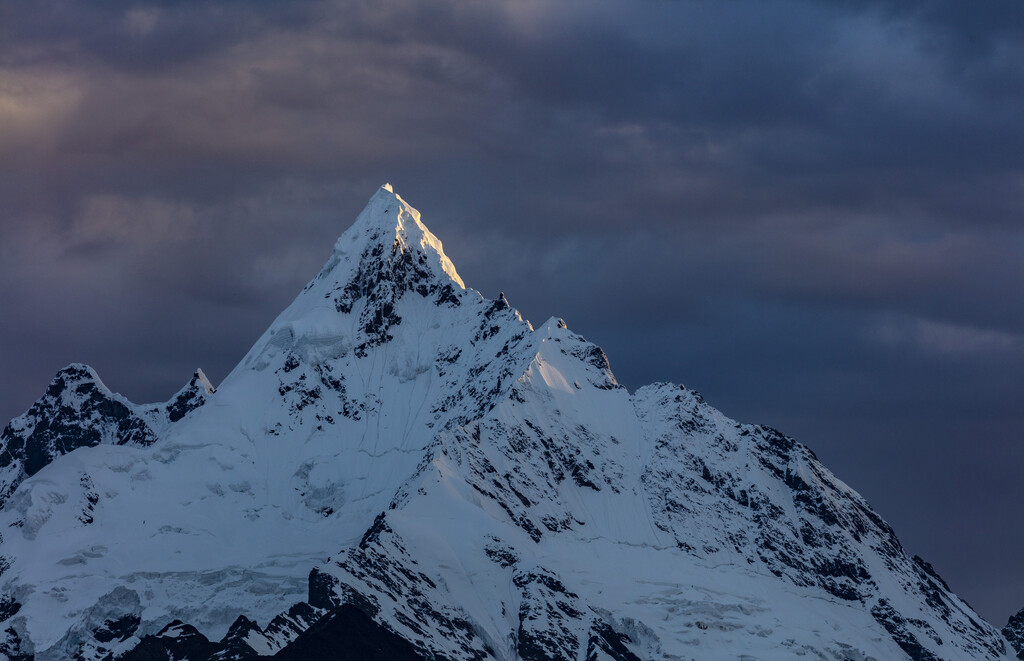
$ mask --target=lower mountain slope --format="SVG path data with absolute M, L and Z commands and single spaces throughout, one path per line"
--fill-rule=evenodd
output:
M 783 658 L 850 659 L 1010 659 L 1005 639 L 956 596 L 924 561 L 907 555 L 889 526 L 803 446 L 772 429 L 731 421 L 686 387 L 654 383 L 631 394 L 616 382 L 603 352 L 553 319 L 534 329 L 502 298 L 489 301 L 465 285 L 416 210 L 384 186 L 336 244 L 331 259 L 216 390 L 202 389 L 203 405 L 162 425 L 148 423 L 140 442 L 68 442 L 59 434 L 44 447 L 57 448 L 34 473 L 19 473 L 0 512 L 0 653 L 42 659 L 187 658 L 196 661 L 267 657 L 316 659 L 347 650 L 364 658 L 590 660 Z M 30 416 L 36 428 L 52 428 L 56 415 L 42 407 Z M 30 425 L 19 421 L 10 427 L 22 439 Z

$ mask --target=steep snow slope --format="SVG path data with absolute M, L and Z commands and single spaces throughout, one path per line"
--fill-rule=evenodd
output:
M 136 445 L 94 444 L 56 458 L 21 483 L 0 512 L 6 570 L 0 579 L 6 650 L 50 658 L 109 658 L 150 634 L 186 631 L 177 618 L 211 639 L 245 640 L 253 652 L 274 652 L 334 606 L 349 602 L 424 653 L 453 658 L 545 659 L 772 658 L 805 655 L 815 658 L 1008 659 L 1004 639 L 951 592 L 924 561 L 908 558 L 890 529 L 859 496 L 832 476 L 807 449 L 770 429 L 732 422 L 685 388 L 660 383 L 631 394 L 616 383 L 603 352 L 552 319 L 536 330 L 502 299 L 493 302 L 466 288 L 417 211 L 384 186 L 338 242 L 328 263 L 258 341 L 205 405 Z M 266 636 L 240 614 L 262 624 L 307 597 Z
M 357 546 L 345 550 L 320 570 L 333 583 L 336 600 L 358 602 L 419 646 L 447 658 L 744 658 L 815 655 L 825 658 L 981 659 L 1005 657 L 1003 641 L 933 573 L 927 563 L 906 556 L 889 527 L 851 490 L 831 475 L 807 449 L 771 429 L 735 423 L 706 404 L 695 392 L 663 383 L 642 389 L 633 396 L 616 387 L 595 348 L 557 323 L 548 323 L 532 363 L 508 397 L 480 420 L 444 434 L 433 458 Z M 629 652 L 613 652 L 613 640 Z

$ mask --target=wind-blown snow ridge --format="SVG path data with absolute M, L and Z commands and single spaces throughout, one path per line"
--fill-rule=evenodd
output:
M 338 241 L 326 265 L 260 338 L 216 391 L 200 375 L 162 411 L 194 394 L 204 402 L 157 429 L 146 443 L 96 443 L 55 455 L 33 475 L 20 475 L 0 513 L 0 653 L 50 658 L 110 659 L 134 648 L 192 658 L 235 659 L 285 650 L 300 656 L 323 640 L 342 640 L 359 630 L 428 659 L 723 659 L 803 656 L 828 659 L 1007 659 L 1006 642 L 946 586 L 925 561 L 907 556 L 892 530 L 855 492 L 838 480 L 804 447 L 772 429 L 732 421 L 685 387 L 658 383 L 631 394 L 616 382 L 605 353 L 554 318 L 535 329 L 503 298 L 488 300 L 466 287 L 417 212 L 385 185 Z M 11 437 L 61 418 L 61 407 L 40 407 L 13 424 Z

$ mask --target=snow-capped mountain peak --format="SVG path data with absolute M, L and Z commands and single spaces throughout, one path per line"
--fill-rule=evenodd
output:
M 410 254 L 419 265 L 439 277 L 446 277 L 463 289 L 465 285 L 449 258 L 445 255 L 441 241 L 422 223 L 420 213 L 394 192 L 390 184 L 384 184 L 371 198 L 350 228 L 341 235 L 334 246 L 334 256 L 342 260 L 347 256 L 354 256 L 361 261 L 370 247 L 371 255 L 377 246 L 385 248 L 384 252 L 372 256 L 399 259 L 400 255 Z M 329 262 L 321 276 L 335 267 Z
M 0 515 L 3 538 L 0 565 L 0 654 L 107 660 L 136 645 L 146 654 L 183 658 L 175 646 L 188 643 L 193 661 L 232 658 L 291 649 L 292 658 L 307 658 L 310 646 L 367 632 L 417 658 L 634 661 L 699 658 L 1006 659 L 1006 644 L 920 560 L 907 556 L 889 526 L 803 446 L 771 429 L 734 422 L 687 388 L 659 383 L 630 393 L 616 382 L 604 352 L 554 317 L 535 329 L 502 296 L 493 301 L 466 287 L 420 215 L 385 184 L 336 244 L 327 264 L 273 323 L 216 391 L 200 372 L 162 411 L 170 417 L 148 443 L 97 443 L 56 457 L 32 476 L 20 471 Z M 55 410 L 40 406 L 31 420 L 47 429 Z M 8 435 L 15 448 L 29 426 L 18 421 Z
M 408 294 L 432 301 L 436 306 L 459 307 L 467 288 L 444 251 L 442 244 L 421 221 L 420 213 L 395 193 L 389 184 L 385 184 L 371 198 L 354 223 L 336 241 L 332 255 L 318 274 L 272 324 L 239 367 L 252 365 L 268 346 L 309 338 L 312 345 L 338 347 L 353 341 L 360 353 L 391 340 L 393 328 L 402 323 L 402 317 L 396 310 L 401 299 Z

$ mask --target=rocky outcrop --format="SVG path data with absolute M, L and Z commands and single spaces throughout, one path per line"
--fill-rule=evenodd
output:
M 81 364 L 72 364 L 60 370 L 53 379 L 44 394 L 21 416 L 11 421 L 0 433 L 0 507 L 7 500 L 23 480 L 34 475 L 58 457 L 82 447 L 91 447 L 102 444 L 147 446 L 155 442 L 168 426 L 203 405 L 213 389 L 201 370 L 166 404 L 140 406 L 109 390 L 91 367 Z
M 1002 633 L 1019 659 L 1024 660 L 1024 608 L 1010 618 L 1006 626 L 1002 629 Z

